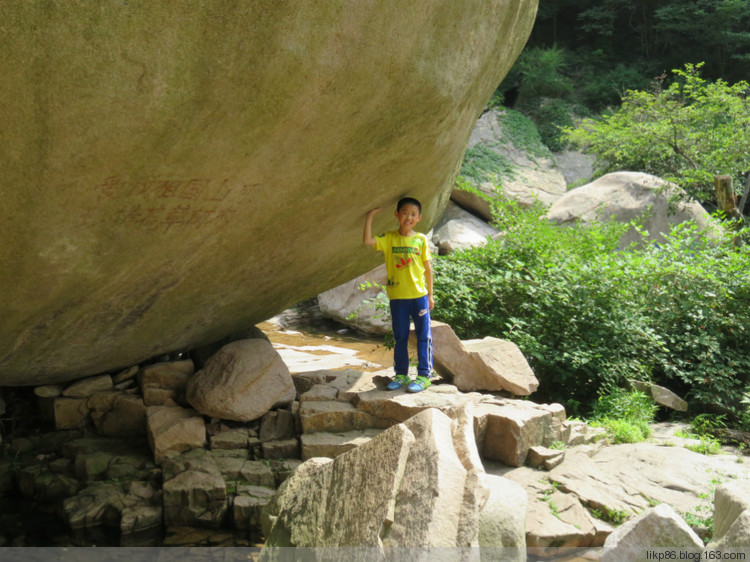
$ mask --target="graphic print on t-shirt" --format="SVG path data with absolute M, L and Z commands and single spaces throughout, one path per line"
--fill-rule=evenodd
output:
M 430 258 L 425 236 L 421 233 L 410 236 L 402 236 L 395 230 L 376 237 L 377 243 L 375 248 L 385 253 L 388 278 L 388 294 L 390 299 L 417 298 L 427 293 L 424 276 L 424 262 L 429 260 Z

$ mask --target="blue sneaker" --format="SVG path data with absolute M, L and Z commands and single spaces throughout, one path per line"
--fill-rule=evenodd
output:
M 397 390 L 411 383 L 411 380 L 408 375 L 401 374 L 395 375 L 393 379 L 388 383 L 387 388 L 389 390 Z
M 422 391 L 431 385 L 430 377 L 419 375 L 416 380 L 410 383 L 407 388 L 409 392 L 416 393 Z

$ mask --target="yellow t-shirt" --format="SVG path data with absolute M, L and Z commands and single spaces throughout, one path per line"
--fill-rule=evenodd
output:
M 425 234 L 419 233 L 407 237 L 400 235 L 398 231 L 391 231 L 376 237 L 376 250 L 384 252 L 388 278 L 387 287 L 387 294 L 390 299 L 412 299 L 421 297 L 428 294 L 425 277 L 425 262 L 430 261 L 431 257 Z

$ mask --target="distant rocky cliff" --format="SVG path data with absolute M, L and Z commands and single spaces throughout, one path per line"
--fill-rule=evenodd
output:
M 32 385 L 64 381 L 134 363 L 156 355 L 210 341 L 267 318 L 290 305 L 356 276 L 377 264 L 377 255 L 363 251 L 359 242 L 364 212 L 375 206 L 390 206 L 406 192 L 424 200 L 424 227 L 432 225 L 447 201 L 457 167 L 478 114 L 525 44 L 536 13 L 537 0 L 437 0 L 391 3 L 311 2 L 307 3 L 245 2 L 233 4 L 202 1 L 181 4 L 136 0 L 96 3 L 74 0 L 63 3 L 2 3 L 0 9 L 3 32 L 0 38 L 0 129 L 4 134 L 0 158 L 0 233 L 0 385 Z

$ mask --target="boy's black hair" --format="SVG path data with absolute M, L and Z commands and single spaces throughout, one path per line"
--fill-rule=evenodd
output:
M 398 201 L 397 206 L 397 212 L 401 210 L 402 207 L 408 204 L 415 205 L 419 210 L 420 215 L 422 210 L 420 201 L 414 198 L 410 197 L 404 197 Z

